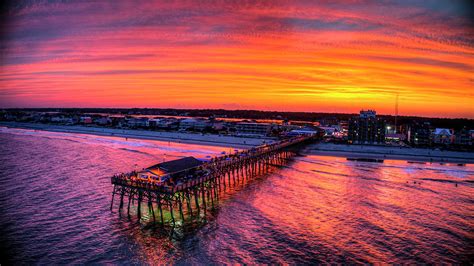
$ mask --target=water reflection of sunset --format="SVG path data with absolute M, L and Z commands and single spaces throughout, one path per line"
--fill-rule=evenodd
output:
M 422 250 L 429 250 L 432 244 L 426 240 L 445 239 L 446 235 L 438 230 L 448 218 L 455 226 L 449 225 L 450 229 L 465 237 L 469 237 L 469 232 L 461 228 L 470 228 L 465 218 L 473 213 L 463 200 L 470 197 L 467 193 L 473 189 L 472 185 L 466 182 L 474 177 L 473 165 L 466 167 L 453 166 L 449 168 L 433 164 L 413 166 L 403 161 L 386 161 L 382 164 L 378 163 L 354 163 L 342 158 L 318 156 L 311 156 L 298 161 L 278 174 L 286 178 L 273 178 L 267 192 L 257 195 L 254 204 L 272 224 L 296 241 L 316 243 L 329 243 L 337 249 L 346 252 L 346 256 L 358 257 L 360 262 L 373 261 L 396 261 L 400 253 L 409 252 L 402 247 L 406 245 L 417 245 Z M 392 241 L 394 246 L 379 246 L 379 241 Z M 411 167 L 417 168 L 418 173 L 413 175 L 404 170 Z M 297 214 L 291 206 L 299 205 Z M 439 181 L 424 180 L 425 176 Z M 464 177 L 459 178 L 459 172 L 465 173 Z M 424 254 L 424 258 L 428 259 L 430 254 Z M 458 213 L 454 218 L 452 213 Z M 314 238 L 308 239 L 308 234 Z M 455 183 L 463 184 L 458 187 Z
M 165 152 L 170 159 L 185 155 L 219 155 L 223 147 L 217 147 L 77 134 L 2 128 L 0 136 L 0 158 L 10 166 L 4 173 L 3 185 L 0 189 L 1 195 L 16 195 L 0 202 L 7 215 L 0 217 L 1 226 L 9 236 L 16 236 L 13 244 L 15 259 L 27 262 L 50 261 L 58 263 L 87 264 L 101 262 L 117 264 L 131 263 L 142 264 L 315 264 L 329 261 L 342 264 L 367 263 L 456 263 L 466 261 L 473 256 L 472 225 L 474 221 L 473 195 L 474 165 L 465 166 L 430 164 L 410 164 L 406 162 L 387 160 L 383 163 L 375 163 L 348 161 L 344 158 L 319 156 L 298 156 L 283 167 L 273 167 L 270 173 L 226 188 L 219 197 L 218 209 L 202 216 L 203 221 L 193 226 L 185 226 L 188 234 L 183 234 L 179 226 L 177 238 L 173 238 L 150 224 L 153 220 L 145 205 L 142 210 L 143 218 L 138 222 L 135 200 L 129 218 L 125 208 L 120 215 L 117 208 L 110 212 L 110 175 L 152 165 L 163 158 Z M 10 217 L 18 217 L 13 224 Z

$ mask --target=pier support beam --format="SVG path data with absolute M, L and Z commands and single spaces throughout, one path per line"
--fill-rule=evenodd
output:
M 111 202 L 110 209 L 111 211 L 113 207 L 114 198 L 116 191 L 116 185 L 114 185 L 113 190 Z
M 125 187 L 122 187 L 121 191 L 120 202 L 119 209 L 121 210 L 123 208 L 123 204 L 125 191 Z
M 153 217 L 153 223 L 156 223 L 156 221 L 153 205 L 150 197 L 148 203 L 149 209 L 149 211 L 150 209 Z
M 129 214 L 130 212 L 130 206 L 133 195 L 133 191 L 131 189 L 128 196 L 128 202 L 127 211 L 127 215 L 131 215 Z
M 169 207 L 170 213 L 170 214 L 172 221 L 173 226 L 175 226 L 175 221 L 174 217 L 173 208 L 172 202 L 169 198 L 168 200 Z
M 199 199 L 199 197 L 198 192 L 196 187 L 194 190 L 194 194 L 195 204 L 199 215 L 200 212 Z
M 137 213 L 137 217 L 140 221 L 141 217 L 141 211 L 142 195 L 142 191 L 139 190 L 138 193 L 138 204 Z
M 193 215 L 192 209 L 192 205 L 189 193 L 189 191 L 186 191 L 185 193 L 187 206 L 189 215 L 192 217 Z
M 177 196 L 178 205 L 179 209 L 180 217 L 183 223 L 184 223 L 184 215 L 182 205 L 182 200 L 184 200 L 184 197 L 181 196 L 181 193 L 178 192 L 178 198 Z
M 225 175 L 223 178 L 222 175 L 218 174 L 218 178 L 221 179 L 221 184 L 222 182 L 224 191 L 226 190 L 226 182 Z
M 212 199 L 211 200 L 211 205 L 213 210 L 214 208 L 214 203 L 213 196 L 212 187 L 213 186 L 209 187 L 207 191 L 208 195 L 208 198 Z
M 157 198 L 157 203 L 159 210 L 161 223 L 162 227 L 164 224 L 164 220 L 162 208 L 161 198 L 159 195 Z
M 204 184 L 201 185 L 202 202 L 202 204 L 205 211 L 206 209 L 206 204 L 205 191 Z

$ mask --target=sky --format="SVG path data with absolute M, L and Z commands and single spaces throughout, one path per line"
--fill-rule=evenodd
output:
M 1 39 L 0 108 L 23 107 L 117 107 L 249 109 L 291 111 L 355 113 L 362 109 L 374 109 L 381 114 L 394 114 L 397 95 L 400 115 L 474 118 L 474 30 L 472 8 L 467 1 L 410 1 L 275 1 L 162 1 L 158 2 L 136 1 L 62 2 L 18 1 L 5 8 L 2 13 Z

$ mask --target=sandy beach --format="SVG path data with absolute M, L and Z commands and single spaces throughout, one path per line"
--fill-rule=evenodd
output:
M 474 152 L 443 151 L 430 149 L 412 148 L 389 147 L 383 146 L 353 145 L 346 145 L 326 143 L 319 143 L 308 146 L 305 152 L 314 155 L 324 155 L 341 157 L 352 158 L 388 159 L 403 160 L 414 163 L 421 162 L 455 163 L 464 164 L 474 164 Z
M 70 133 L 88 134 L 104 136 L 110 136 L 127 138 L 166 141 L 181 143 L 199 144 L 228 147 L 243 148 L 249 148 L 274 141 L 269 138 L 250 138 L 210 134 L 188 133 L 138 130 L 106 128 L 100 127 L 72 126 L 31 123 L 7 122 L 0 122 L 0 126 L 7 127 Z M 327 143 L 318 143 L 308 146 L 305 150 L 305 154 L 316 155 L 322 155 L 353 158 L 387 159 L 404 160 L 415 163 L 422 162 L 454 163 L 467 164 L 474 164 L 474 152 L 443 151 L 430 149 L 391 147 L 381 146 L 357 145 L 346 145 Z
M 157 131 L 137 130 L 121 129 L 98 127 L 75 126 L 57 125 L 34 123 L 4 122 L 0 122 L 0 126 L 14 128 L 18 128 L 49 131 L 56 132 L 76 133 L 129 138 L 165 141 L 184 143 L 210 145 L 240 148 L 247 148 L 257 146 L 266 143 L 270 143 L 274 141 L 272 138 L 247 138 L 243 137 L 227 136 L 212 134 L 186 133 Z

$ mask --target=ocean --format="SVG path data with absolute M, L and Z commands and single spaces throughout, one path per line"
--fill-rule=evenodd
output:
M 144 215 L 140 221 L 122 214 L 116 209 L 110 211 L 111 192 L 110 175 L 140 169 L 160 162 L 185 156 L 204 158 L 217 155 L 232 148 L 76 134 L 4 128 L 0 128 L 0 226 L 2 257 L 4 261 L 30 264 L 103 263 L 134 264 L 255 264 L 365 263 L 474 263 L 474 165 L 409 164 L 403 161 L 387 160 L 383 163 L 360 162 L 348 161 L 343 158 L 302 154 L 294 158 L 290 163 L 233 190 L 222 197 L 218 207 L 206 220 L 197 226 L 171 234 L 150 225 L 150 215 Z

